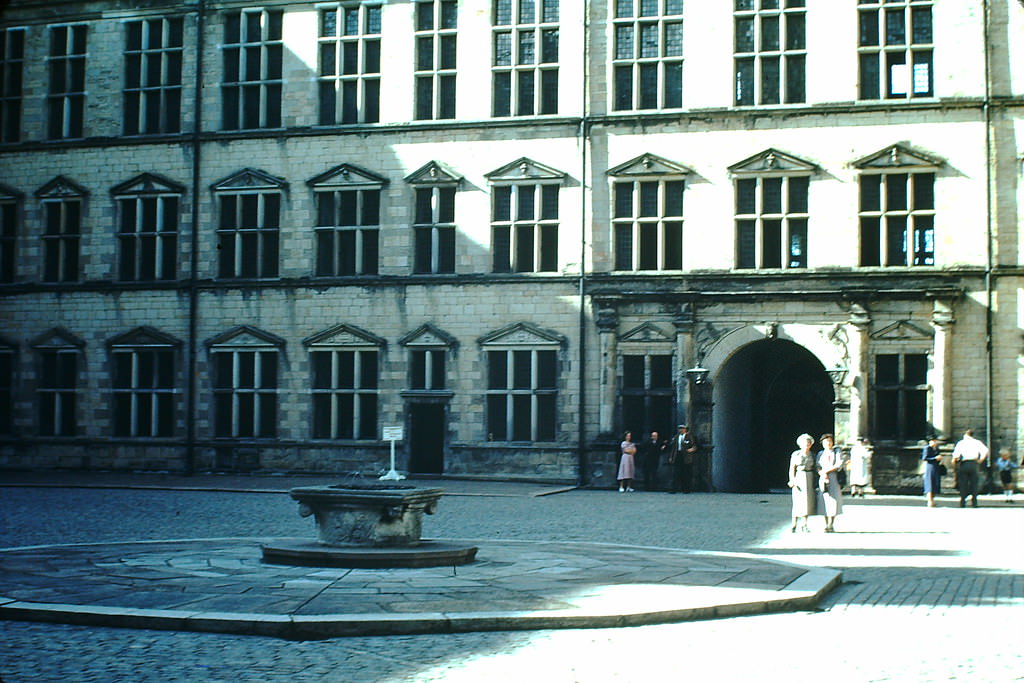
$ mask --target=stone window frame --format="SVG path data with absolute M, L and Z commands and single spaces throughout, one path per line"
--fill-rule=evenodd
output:
M 107 343 L 110 365 L 112 433 L 114 437 L 139 439 L 148 438 L 173 437 L 177 431 L 179 389 L 177 382 L 182 342 L 151 327 L 144 326 L 113 338 Z
M 225 280 L 254 279 L 279 279 L 281 220 L 284 213 L 284 200 L 289 186 L 285 180 L 256 169 L 247 168 L 212 185 L 211 189 L 217 201 L 218 223 L 217 233 L 218 245 L 218 278 Z
M 21 140 L 22 109 L 23 97 L 24 50 L 26 31 L 25 27 L 0 27 L 0 143 L 13 143 Z
M 568 174 L 527 158 L 523 157 L 485 175 L 488 181 L 491 197 L 491 239 L 492 273 L 557 273 L 560 269 L 559 231 L 560 223 L 560 189 L 565 183 Z
M 618 399 L 622 426 L 620 432 L 633 431 L 635 442 L 639 442 L 651 428 L 660 429 L 663 436 L 669 435 L 676 422 L 676 358 L 674 339 L 653 323 L 644 323 L 621 336 L 618 345 L 619 394 Z M 630 416 L 639 410 L 648 422 L 659 412 L 654 406 L 659 403 L 666 404 L 662 409 L 664 424 L 629 424 Z M 664 377 L 663 383 L 655 381 L 656 377 Z M 639 379 L 639 382 L 630 382 L 630 378 Z
M 22 223 L 22 204 L 24 195 L 16 190 L 0 183 L 0 283 L 12 283 L 16 281 L 17 269 L 17 253 L 18 239 Z
M 352 164 L 344 163 L 306 181 L 313 193 L 313 201 L 316 218 L 313 230 L 316 247 L 313 266 L 314 276 L 319 278 L 330 277 L 374 276 L 379 274 L 379 253 L 383 192 L 389 181 L 384 177 Z
M 46 60 L 48 74 L 46 123 L 47 129 L 46 139 L 51 140 L 79 139 L 84 137 L 84 125 L 86 97 L 88 25 L 83 23 L 49 25 L 49 45 Z
M 181 129 L 184 41 L 184 16 L 168 16 L 124 21 L 124 87 L 122 91 L 123 113 L 123 134 L 127 136 L 179 133 Z
M 611 50 L 611 109 L 616 112 L 648 110 L 681 109 L 683 105 L 683 0 L 616 0 L 611 6 L 611 34 L 608 39 Z
M 111 193 L 116 209 L 116 225 L 118 250 L 118 279 L 125 282 L 168 281 L 176 279 L 180 232 L 181 203 L 185 192 L 184 186 L 152 173 L 144 173 L 111 189 Z
M 283 68 L 284 54 L 282 29 L 284 12 L 282 8 L 271 9 L 256 7 L 227 11 L 222 14 L 224 30 L 221 50 L 223 65 L 223 80 L 221 86 L 222 110 L 222 130 L 234 130 L 278 129 L 282 127 L 283 91 Z
M 378 123 L 380 118 L 381 65 L 382 47 L 382 3 L 362 2 L 318 5 L 318 58 L 319 124 L 327 126 L 338 125 Z
M 414 79 L 415 85 L 414 120 L 444 120 L 456 118 L 457 66 L 458 0 L 417 0 L 413 3 L 415 12 L 414 27 Z
M 79 421 L 79 406 L 80 382 L 82 369 L 80 360 L 84 355 L 85 342 L 62 328 L 53 328 L 30 342 L 30 348 L 35 352 L 37 363 L 37 378 L 35 391 L 37 408 L 37 431 L 40 436 L 63 437 L 77 437 L 82 426 Z
M 495 0 L 492 17 L 492 116 L 497 118 L 519 116 L 553 115 L 558 113 L 559 48 L 560 16 L 559 0 Z
M 907 100 L 934 97 L 934 33 L 932 13 L 933 0 L 858 0 L 858 100 Z
M 213 437 L 219 439 L 272 439 L 278 436 L 280 378 L 285 346 L 283 339 L 243 324 L 207 342 L 210 359 L 214 422 Z
M 387 345 L 386 340 L 353 325 L 339 324 L 302 341 L 309 354 L 311 414 L 310 431 L 312 439 L 339 441 L 373 441 L 378 440 L 382 398 L 381 390 L 382 366 Z
M 41 239 L 43 254 L 42 263 L 43 269 L 42 276 L 43 282 L 79 282 L 81 278 L 81 249 L 88 191 L 64 176 L 58 176 L 36 191 L 35 195 L 40 202 L 42 229 Z
M 457 350 L 458 343 L 455 338 L 428 322 L 399 340 L 399 344 L 405 348 L 407 353 L 408 370 L 407 375 L 408 391 L 450 394 L 448 382 L 449 368 L 448 358 Z
M 806 102 L 806 0 L 734 0 L 734 61 L 735 83 L 734 106 L 798 104 Z
M 463 177 L 441 162 L 431 161 L 404 179 L 412 187 L 414 195 L 413 210 L 413 273 L 418 275 L 427 274 L 452 274 L 456 272 L 458 228 L 456 219 L 457 197 Z

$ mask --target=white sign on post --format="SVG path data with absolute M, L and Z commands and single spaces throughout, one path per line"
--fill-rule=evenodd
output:
M 387 426 L 383 427 L 382 432 L 383 440 L 390 441 L 390 471 L 378 478 L 381 480 L 400 480 L 406 478 L 395 470 L 395 442 L 400 441 L 404 439 L 404 430 L 402 425 L 396 426 Z

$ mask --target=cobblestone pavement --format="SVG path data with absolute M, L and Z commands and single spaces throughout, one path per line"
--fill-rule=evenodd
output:
M 795 676 L 843 681 L 1024 681 L 1024 512 L 994 496 L 982 498 L 982 508 L 961 510 L 950 497 L 931 510 L 916 497 L 879 497 L 849 501 L 835 533 L 789 534 L 787 495 L 776 495 L 620 493 L 608 491 L 574 491 L 548 495 L 536 485 L 444 481 L 445 495 L 437 515 L 424 519 L 425 536 L 529 540 L 583 541 L 754 553 L 785 561 L 842 569 L 845 582 L 814 611 L 623 628 L 346 638 L 299 642 L 252 636 L 143 631 L 0 621 L 0 675 L 4 683 L 27 681 L 494 681 L 658 681 L 700 676 L 707 680 L 791 680 Z M 196 477 L 191 485 L 210 484 L 202 490 L 0 487 L 0 548 L 36 544 L 269 535 L 309 535 L 312 523 L 297 516 L 294 502 L 278 491 L 318 481 L 282 479 L 214 482 Z M 266 493 L 217 490 L 237 487 Z

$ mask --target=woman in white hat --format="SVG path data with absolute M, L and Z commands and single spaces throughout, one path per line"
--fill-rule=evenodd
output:
M 801 531 L 809 531 L 807 520 L 808 516 L 815 513 L 817 489 L 815 485 L 817 476 L 816 471 L 816 459 L 812 449 L 815 440 L 809 434 L 803 433 L 795 441 L 800 448 L 792 453 L 790 459 L 788 484 L 792 492 L 792 522 L 791 531 L 796 532 L 799 523 Z

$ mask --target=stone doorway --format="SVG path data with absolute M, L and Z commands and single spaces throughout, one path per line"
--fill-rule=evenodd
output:
M 443 403 L 413 403 L 409 405 L 410 415 L 410 432 L 407 444 L 409 455 L 409 472 L 419 474 L 442 474 L 444 469 L 445 436 L 447 431 L 446 408 Z
M 806 431 L 817 439 L 824 432 L 834 432 L 833 385 L 822 363 L 807 349 L 789 340 L 773 339 L 754 342 L 741 348 L 728 359 L 715 379 L 713 416 L 715 453 L 712 462 L 712 479 L 717 490 L 735 492 L 763 492 L 775 489 L 786 489 L 788 461 L 798 435 Z

